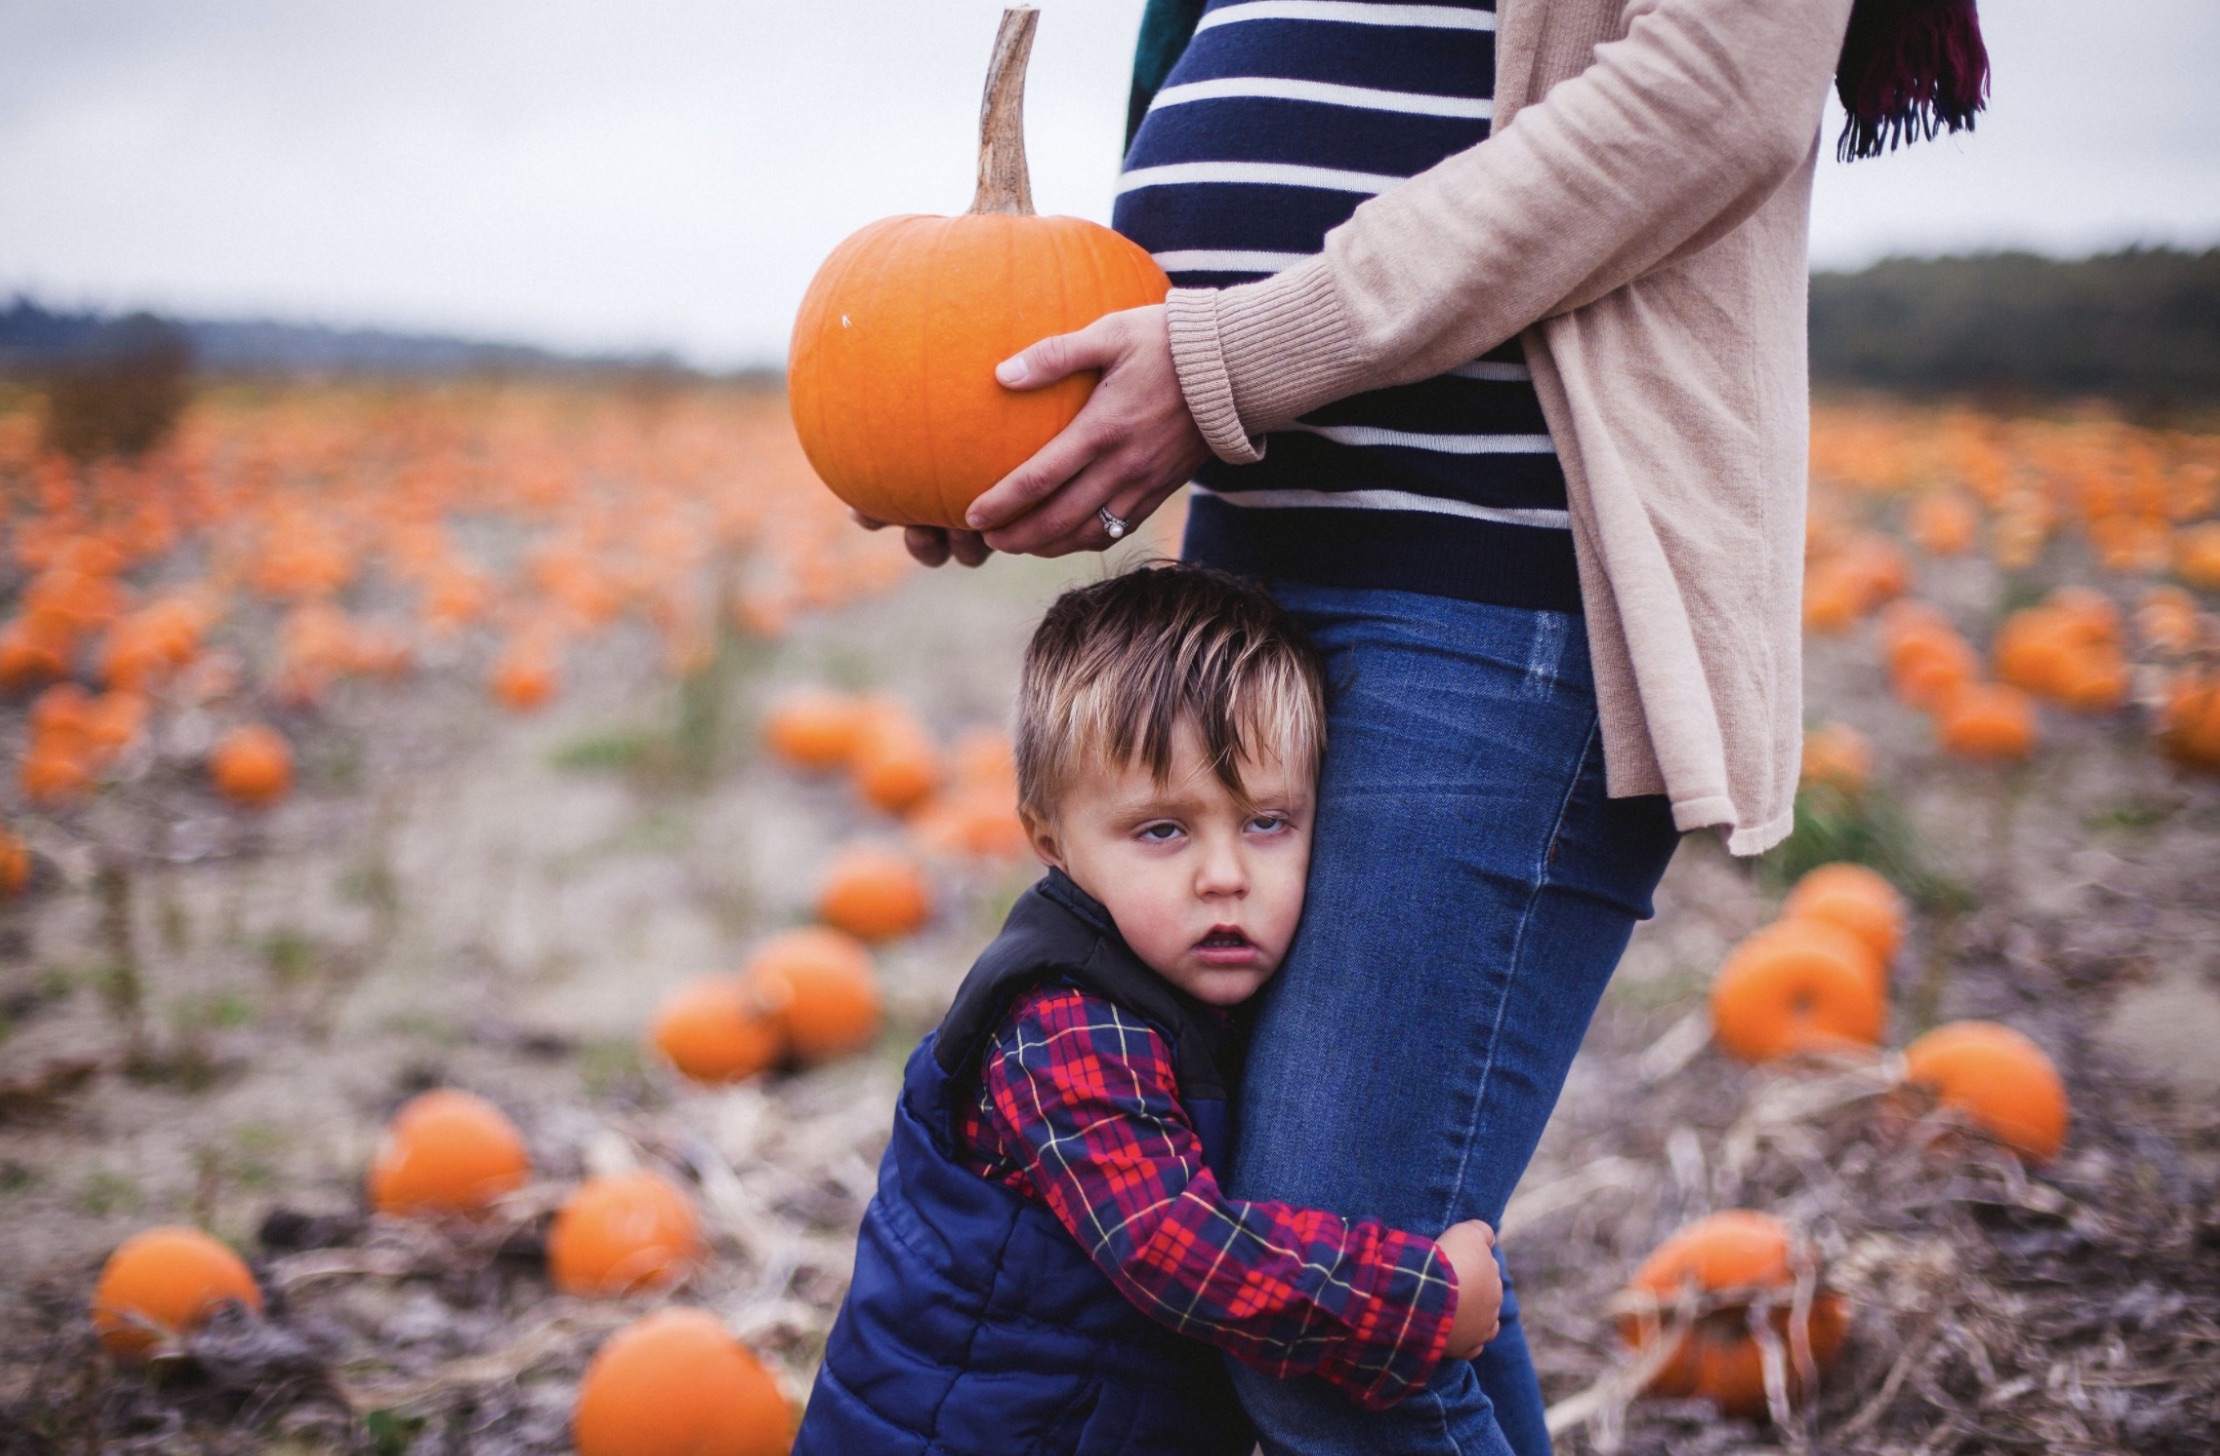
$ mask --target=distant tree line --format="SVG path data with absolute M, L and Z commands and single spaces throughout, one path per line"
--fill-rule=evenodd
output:
M 2035 400 L 2091 396 L 2109 398 L 2137 412 L 2206 411 L 2220 405 L 2220 249 L 2197 253 L 2165 249 L 2135 249 L 2068 262 L 2018 252 L 1919 260 L 1887 260 L 1856 273 L 1816 273 L 1810 281 L 1811 365 L 1815 382 L 1927 395 L 1952 394 Z

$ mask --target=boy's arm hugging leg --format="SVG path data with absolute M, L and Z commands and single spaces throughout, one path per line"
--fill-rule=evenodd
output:
M 1368 1408 L 1383 1408 L 1423 1385 L 1450 1351 L 1460 1273 L 1436 1241 L 1365 1220 L 1228 1197 L 1204 1159 L 1202 1140 L 1177 1087 L 1167 1043 L 1146 1023 L 1103 1000 L 1069 988 L 1036 993 L 1018 1003 L 996 1037 L 982 1069 L 985 1125 L 1060 1222 L 1125 1298 L 1153 1320 L 1277 1377 L 1318 1374 Z

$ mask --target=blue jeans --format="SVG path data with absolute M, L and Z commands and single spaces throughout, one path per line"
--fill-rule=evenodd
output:
M 1578 617 L 1399 592 L 1276 583 L 1273 590 L 1311 632 L 1330 664 L 1329 735 L 1306 908 L 1286 966 L 1266 989 L 1240 1096 L 1231 1191 L 1241 1198 L 1285 1200 L 1431 1235 L 1464 1218 L 1498 1222 L 1535 1148 L 1603 990 L 1679 839 L 1663 797 L 1608 799 L 1584 625 Z M 1502 1333 L 1475 1362 L 1445 1361 L 1428 1385 L 1386 1412 L 1366 1413 L 1322 1380 L 1277 1381 L 1236 1364 L 1233 1373 L 1269 1456 L 1548 1452 L 1541 1395 L 1507 1282 Z

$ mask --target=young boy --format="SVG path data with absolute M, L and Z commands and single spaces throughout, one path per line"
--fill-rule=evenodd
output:
M 855 1271 L 794 1449 L 798 1456 L 969 1453 L 1248 1454 L 1254 1445 L 1217 1350 L 1278 1376 L 1321 1375 L 1367 1407 L 1387 1406 L 1426 1382 L 1442 1358 L 1471 1358 L 1494 1332 L 1501 1289 L 1487 1225 L 1462 1222 L 1433 1240 L 1365 1220 L 1227 1197 L 1217 1181 L 1227 1154 L 1226 1098 L 1237 1070 L 1230 1015 L 1280 967 L 1300 918 L 1324 725 L 1320 661 L 1290 619 L 1260 590 L 1208 569 L 1165 564 L 1068 592 L 1051 607 L 1026 652 L 1016 730 L 1021 817 L 1049 874 L 1023 895 L 909 1065 L 876 1195 L 863 1220 Z

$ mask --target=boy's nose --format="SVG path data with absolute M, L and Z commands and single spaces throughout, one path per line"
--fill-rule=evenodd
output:
M 1203 856 L 1197 871 L 1197 892 L 1207 898 L 1245 895 L 1248 886 L 1246 867 L 1237 849 L 1231 846 L 1214 847 Z

